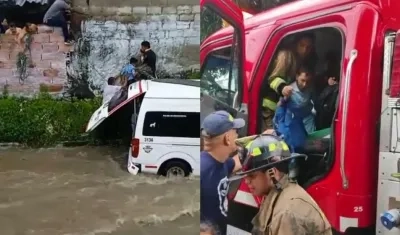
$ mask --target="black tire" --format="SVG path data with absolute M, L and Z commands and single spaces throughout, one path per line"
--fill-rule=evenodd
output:
M 172 160 L 172 161 L 167 162 L 163 168 L 162 173 L 162 175 L 168 177 L 172 176 L 176 176 L 177 177 L 182 176 L 186 177 L 190 175 L 191 171 L 190 165 L 187 163 L 183 161 L 176 160 Z M 173 172 L 170 172 L 175 170 L 176 171 L 177 171 L 175 175 Z

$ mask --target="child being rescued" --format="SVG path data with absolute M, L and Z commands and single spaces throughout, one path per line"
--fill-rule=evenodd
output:
M 290 84 L 293 89 L 292 94 L 280 99 L 274 118 L 274 125 L 277 132 L 285 141 L 289 146 L 292 152 L 302 152 L 307 139 L 307 135 L 315 131 L 315 114 L 314 105 L 312 99 L 314 92 L 311 85 L 311 79 L 312 75 L 310 70 L 305 67 L 300 67 L 296 73 L 296 81 Z M 296 163 L 294 158 L 290 164 L 289 178 L 296 178 L 298 174 L 297 164 Z
M 298 69 L 296 73 L 296 81 L 290 84 L 293 89 L 291 96 L 286 96 L 280 99 L 274 118 L 274 125 L 276 130 L 281 134 L 292 149 L 292 151 L 299 151 L 299 148 L 303 147 L 308 134 L 315 132 L 315 114 L 313 98 L 314 94 L 313 86 L 311 84 L 312 75 L 311 70 L 303 66 Z

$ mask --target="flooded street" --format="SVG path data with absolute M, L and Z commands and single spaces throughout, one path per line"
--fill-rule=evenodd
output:
M 149 175 L 132 176 L 122 168 L 125 163 L 123 149 L 118 149 L 107 147 L 80 147 L 78 148 L 63 148 L 32 150 L 5 149 L 0 151 L 0 221 L 1 235 L 104 235 L 108 234 L 117 235 L 152 235 L 165 234 L 184 235 L 199 234 L 199 179 L 170 179 Z

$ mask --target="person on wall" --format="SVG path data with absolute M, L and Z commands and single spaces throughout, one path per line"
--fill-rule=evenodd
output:
M 71 7 L 69 4 L 69 0 L 56 0 L 50 7 L 45 14 L 43 19 L 43 23 L 49 26 L 54 27 L 61 27 L 63 33 L 65 45 L 70 45 L 74 42 L 71 40 L 69 40 L 69 35 L 68 24 L 66 18 L 66 14 L 71 11 Z
M 137 74 L 136 69 L 138 62 L 138 61 L 135 57 L 131 57 L 129 63 L 125 65 L 122 69 L 121 74 L 122 75 L 128 78 L 127 85 L 128 86 L 136 81 L 136 78 Z
M 4 34 L 7 31 L 8 27 L 8 22 L 6 18 L 0 13 L 0 34 Z
M 10 35 L 16 35 L 20 33 L 21 29 L 22 28 L 16 27 L 16 25 L 12 22 L 11 21 L 8 25 L 8 29 L 5 32 L 5 34 Z
M 152 76 L 155 77 L 156 75 L 156 67 L 157 57 L 154 51 L 151 49 L 150 42 L 146 41 L 143 41 L 141 44 L 140 53 L 141 51 L 141 62 L 146 65 L 150 67 L 152 72 Z

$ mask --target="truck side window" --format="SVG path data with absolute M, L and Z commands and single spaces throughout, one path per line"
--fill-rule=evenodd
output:
M 198 124 L 200 119 L 200 112 L 178 112 L 156 111 L 146 112 L 143 127 L 143 136 L 164 137 L 196 138 L 200 138 L 200 133 Z
M 233 101 L 234 94 L 238 91 L 238 84 L 239 80 L 238 76 L 237 63 L 232 63 L 232 51 L 233 53 L 232 47 L 226 47 L 213 52 L 207 57 L 202 69 L 201 82 L 201 89 L 202 93 L 206 94 L 230 106 L 232 105 Z
M 331 127 L 336 109 L 336 103 L 339 90 L 339 84 L 341 72 L 342 51 L 344 46 L 341 33 L 338 29 L 330 27 L 325 27 L 306 31 L 297 32 L 283 37 L 277 46 L 262 84 L 260 93 L 261 97 L 260 118 L 261 116 L 263 126 L 259 125 L 262 132 L 265 128 L 273 125 L 271 116 L 273 116 L 282 95 L 273 85 L 273 81 L 282 81 L 294 89 L 294 93 L 289 100 L 297 105 L 306 107 L 302 111 L 304 125 L 308 134 Z M 300 94 L 302 99 L 307 101 L 307 103 L 300 103 L 300 99 L 296 98 Z M 295 59 L 295 63 L 287 61 L 293 61 L 293 56 Z

